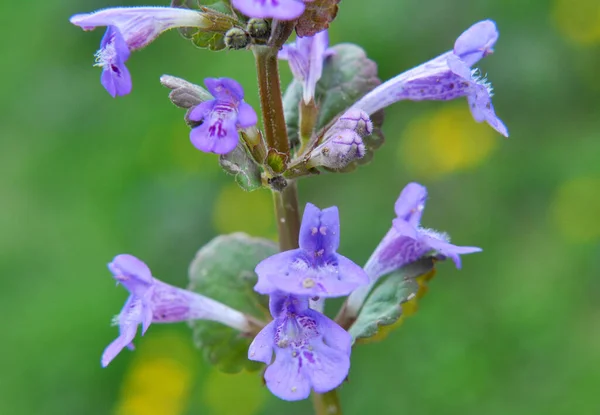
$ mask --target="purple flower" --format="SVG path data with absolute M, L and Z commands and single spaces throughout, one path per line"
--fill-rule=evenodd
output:
M 191 130 L 190 137 L 192 144 L 201 151 L 219 154 L 226 154 L 234 150 L 238 143 L 238 128 L 246 128 L 257 124 L 257 115 L 251 106 L 243 101 L 244 93 L 242 86 L 233 79 L 225 78 L 207 78 L 204 83 L 215 99 L 203 102 L 192 109 L 189 115 L 189 120 L 204 122 Z
M 304 12 L 305 6 L 303 0 L 233 0 L 232 2 L 233 6 L 247 16 L 255 18 L 272 18 L 285 21 L 293 20 L 299 17 Z
M 434 252 L 438 255 L 451 258 L 454 262 L 457 268 L 461 268 L 460 254 L 480 252 L 482 248 L 474 247 L 463 247 L 450 244 L 448 235 L 433 230 L 420 227 L 420 222 L 427 195 L 426 188 L 416 183 L 409 183 L 403 190 L 396 202 L 395 207 L 396 217 L 393 221 L 393 226 L 376 249 L 366 264 L 365 269 L 372 281 L 386 274 L 418 259 L 429 252 Z
M 314 98 L 316 85 L 322 75 L 323 65 L 325 59 L 333 54 L 333 50 L 328 49 L 329 40 L 327 30 L 323 30 L 315 35 L 306 37 L 298 37 L 295 43 L 284 45 L 278 55 L 279 59 L 288 60 L 290 67 L 295 79 L 303 85 L 303 99 L 306 105 Z
M 363 269 L 347 258 L 336 253 L 339 246 L 340 234 L 339 216 L 337 207 L 332 207 L 322 210 L 318 209 L 315 205 L 308 203 L 305 209 L 299 235 L 299 244 L 300 248 L 279 253 L 267 258 L 259 263 L 255 270 L 259 278 L 255 288 L 258 293 L 269 294 L 278 290 L 297 295 L 302 295 L 314 297 L 333 297 L 346 295 L 362 284 L 367 284 L 369 280 Z
M 101 42 L 101 46 L 96 55 L 96 62 L 95 66 L 99 66 L 102 68 L 101 83 L 109 93 L 113 97 L 126 95 L 130 93 L 132 88 L 131 76 L 129 71 L 125 64 L 130 54 L 128 47 L 120 31 L 115 26 L 109 26 Z
M 92 30 L 100 26 L 107 26 L 107 31 L 96 54 L 96 66 L 102 67 L 101 83 L 113 97 L 125 95 L 131 92 L 131 78 L 125 64 L 131 52 L 145 47 L 166 30 L 178 27 L 199 27 L 206 28 L 210 27 L 210 21 L 200 12 L 180 8 L 162 7 L 132 7 L 130 8 L 110 8 L 91 13 L 77 14 L 70 18 L 70 22 L 86 30 Z
M 427 254 L 433 255 L 441 259 L 448 257 L 453 260 L 457 268 L 461 267 L 460 255 L 481 252 L 482 248 L 457 246 L 450 243 L 447 234 L 424 228 L 419 225 L 427 196 L 427 191 L 425 187 L 417 183 L 409 183 L 402 191 L 395 204 L 395 212 L 397 216 L 393 221 L 393 225 L 373 253 L 365 265 L 364 269 L 369 276 L 371 282 L 369 286 L 361 287 L 354 291 L 347 300 L 347 314 L 356 315 L 367 296 L 379 278 L 415 261 Z
M 214 300 L 196 293 L 172 286 L 162 282 L 152 277 L 150 269 L 142 261 L 131 255 L 123 254 L 115 257 L 108 267 L 115 279 L 129 291 L 130 295 L 119 315 L 115 317 L 114 322 L 119 325 L 119 335 L 104 351 L 101 361 L 104 368 L 108 365 L 125 346 L 133 350 L 133 340 L 137 333 L 138 325 L 142 324 L 142 336 L 146 332 L 151 323 L 163 323 L 178 322 L 197 319 L 206 319 L 220 322 L 244 332 L 249 331 L 250 327 L 244 314 Z
M 476 23 L 459 36 L 455 44 L 454 50 L 445 53 L 432 60 L 403 73 L 391 79 L 374 89 L 354 104 L 351 108 L 360 109 L 370 114 L 395 102 L 406 99 L 415 101 L 426 100 L 450 100 L 460 97 L 466 96 L 474 119 L 478 122 L 486 121 L 489 125 L 501 134 L 507 137 L 508 132 L 504 124 L 496 115 L 491 101 L 492 93 L 491 85 L 484 78 L 480 77 L 477 69 L 472 70 L 471 66 L 490 53 L 498 37 L 498 33 L 494 22 L 487 20 Z
M 261 361 L 268 365 L 264 375 L 267 386 L 272 393 L 282 399 L 290 401 L 304 399 L 309 396 L 311 388 L 318 393 L 324 393 L 338 387 L 347 376 L 350 367 L 351 335 L 326 316 L 309 308 L 307 298 L 291 296 L 280 293 L 272 293 L 270 301 L 270 307 L 274 320 L 262 329 L 250 345 L 248 356 L 250 360 Z M 271 364 L 274 351 L 276 359 Z

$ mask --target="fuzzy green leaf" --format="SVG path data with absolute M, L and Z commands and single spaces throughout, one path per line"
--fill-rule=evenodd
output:
M 361 339 L 367 339 L 377 335 L 381 326 L 390 326 L 397 322 L 405 312 L 404 308 L 408 305 L 412 313 L 415 305 L 410 302 L 419 298 L 419 292 L 422 286 L 420 278 L 426 280 L 431 277 L 434 266 L 434 259 L 429 257 L 410 264 L 387 276 L 370 294 L 362 308 L 356 320 L 350 328 L 349 332 L 355 341 Z
M 246 191 L 252 191 L 262 187 L 261 173 L 261 169 L 247 152 L 246 147 L 240 144 L 231 152 L 220 156 L 219 161 L 221 166 L 226 172 L 235 176 L 235 180 L 242 189 Z
M 215 299 L 238 310 L 262 320 L 270 319 L 268 311 L 268 297 L 257 294 L 253 289 L 257 279 L 254 269 L 261 260 L 278 252 L 276 244 L 266 239 L 252 237 L 242 233 L 226 234 L 215 238 L 199 250 L 189 269 L 190 290 Z M 248 348 L 252 339 L 241 335 L 238 331 L 216 322 L 197 320 L 190 323 L 193 331 L 195 344 L 202 350 L 207 360 L 224 372 L 235 373 L 244 370 L 258 370 L 262 365 L 247 359 Z

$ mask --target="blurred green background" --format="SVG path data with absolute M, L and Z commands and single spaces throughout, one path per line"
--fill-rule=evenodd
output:
M 368 2 L 344 0 L 330 32 L 332 43 L 358 42 L 379 65 L 382 80 L 449 50 L 460 33 L 478 19 L 494 18 L 501 33 L 495 52 L 478 65 L 495 87 L 494 106 L 512 135 L 506 140 L 487 126 L 472 121 L 465 101 L 400 103 L 387 110 L 386 143 L 372 163 L 350 175 L 328 175 L 300 182 L 301 201 L 340 207 L 342 226 L 342 253 L 362 264 L 390 226 L 395 198 L 408 181 L 420 181 L 431 193 L 422 224 L 451 233 L 455 244 L 483 246 L 484 253 L 464 257 L 462 271 L 442 263 L 418 312 L 384 342 L 356 347 L 349 379 L 340 392 L 346 414 L 600 414 L 600 95 L 600 3 L 596 0 L 375 0 Z M 1 134 L 0 169 L 0 303 L 5 311 L 0 346 L 0 414 L 58 414 L 180 415 L 187 414 L 311 414 L 310 402 L 286 403 L 268 394 L 257 374 L 226 375 L 215 372 L 192 346 L 186 325 L 153 325 L 134 352 L 123 351 L 107 369 L 100 369 L 100 354 L 118 332 L 109 323 L 127 298 L 124 288 L 116 287 L 105 265 L 115 254 L 127 252 L 146 260 L 156 277 L 185 287 L 187 267 L 197 249 L 217 234 L 239 230 L 270 238 L 276 235 L 269 192 L 243 193 L 218 167 L 215 156 L 202 154 L 190 145 L 182 111 L 171 105 L 157 78 L 165 72 L 198 83 L 208 76 L 235 77 L 245 86 L 249 103 L 258 105 L 251 52 L 210 52 L 196 49 L 176 32 L 167 33 L 128 61 L 135 85 L 131 96 L 113 100 L 99 84 L 100 70 L 91 64 L 104 30 L 85 33 L 67 22 L 70 15 L 109 6 L 144 4 L 140 2 L 54 0 L 3 3 Z M 284 63 L 284 83 L 291 77 Z

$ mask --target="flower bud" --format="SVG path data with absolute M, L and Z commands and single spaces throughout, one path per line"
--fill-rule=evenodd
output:
M 253 18 L 248 21 L 246 28 L 247 31 L 252 38 L 263 40 L 268 40 L 270 33 L 270 25 L 268 21 L 264 19 Z
M 350 109 L 338 119 L 332 128 L 339 129 L 347 129 L 355 131 L 361 138 L 372 134 L 373 130 L 373 124 L 368 114 L 360 109 Z
M 325 141 L 317 147 L 309 154 L 308 167 L 318 167 L 320 166 L 338 170 L 345 167 L 354 160 L 362 158 L 365 154 L 365 147 L 360 135 L 354 131 L 349 129 L 336 129 L 326 137 Z
M 224 40 L 227 48 L 237 50 L 246 48 L 250 43 L 250 37 L 248 33 L 244 30 L 236 27 L 230 29 L 226 32 Z

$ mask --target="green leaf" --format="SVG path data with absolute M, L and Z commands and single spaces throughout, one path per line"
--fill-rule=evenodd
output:
M 416 311 L 416 302 L 426 291 L 425 283 L 434 276 L 434 259 L 429 257 L 410 264 L 387 276 L 370 294 L 363 306 L 356 320 L 350 328 L 349 332 L 355 341 L 372 338 L 376 335 L 375 341 L 384 338 L 390 330 L 380 330 L 381 327 L 386 326 L 391 329 L 396 327 L 402 322 L 401 317 L 412 314 Z
M 219 51 L 225 49 L 226 45 L 224 39 L 224 34 L 215 32 L 206 32 L 198 31 L 190 37 L 192 41 L 197 47 L 204 48 L 214 51 Z
M 363 49 L 353 44 L 340 44 L 332 47 L 334 54 L 325 61 L 322 77 L 317 84 L 315 94 L 315 100 L 319 106 L 319 112 L 316 130 L 320 130 L 340 115 L 360 98 L 380 84 L 377 74 L 377 66 L 375 62 L 369 59 Z M 284 109 L 289 138 L 291 142 L 298 141 L 299 103 L 302 96 L 302 84 L 294 80 L 288 87 L 284 96 Z M 363 139 L 367 150 L 365 157 L 352 163 L 342 171 L 346 172 L 355 169 L 358 165 L 365 164 L 372 159 L 373 152 L 383 144 L 384 138 L 381 129 L 383 122 L 383 110 L 371 115 L 374 127 L 373 134 Z
M 240 144 L 231 152 L 220 156 L 219 161 L 221 166 L 226 172 L 235 176 L 235 180 L 242 189 L 246 191 L 252 191 L 262 187 L 261 173 L 261 169 L 249 154 L 244 146 Z
M 254 269 L 261 260 L 278 252 L 276 244 L 266 239 L 252 237 L 242 233 L 226 234 L 215 238 L 199 250 L 189 269 L 190 290 L 215 299 L 238 310 L 262 320 L 270 319 L 268 308 L 268 297 L 257 294 L 253 289 L 257 279 Z M 224 372 L 236 373 L 244 369 L 251 371 L 259 369 L 262 365 L 247 359 L 248 348 L 252 339 L 241 335 L 238 331 L 216 322 L 198 320 L 190 323 L 193 331 L 195 344 L 202 350 L 207 360 Z

